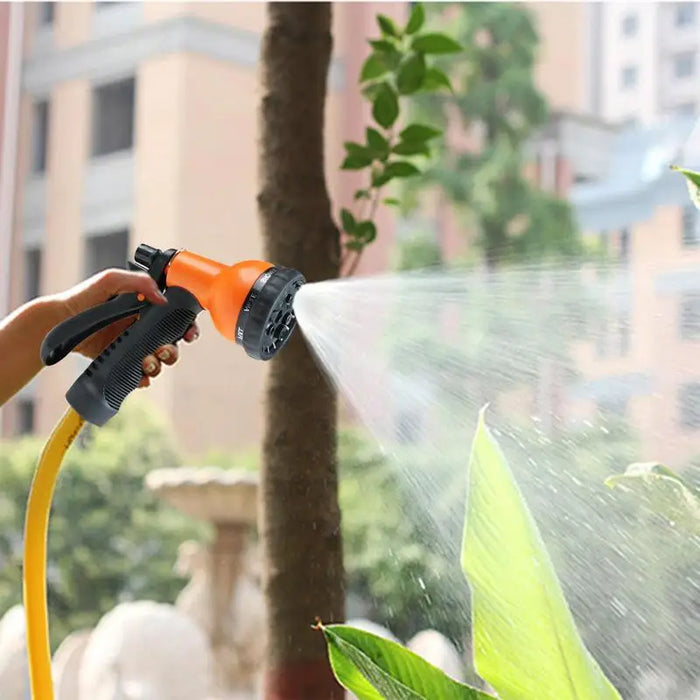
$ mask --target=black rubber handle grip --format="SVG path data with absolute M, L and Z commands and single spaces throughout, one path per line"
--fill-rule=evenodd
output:
M 139 299 L 137 293 L 124 293 L 68 319 L 52 329 L 45 338 L 41 347 L 41 354 L 42 362 L 48 366 L 55 364 L 66 357 L 78 344 L 99 330 L 116 321 L 138 313 L 149 304 Z
M 90 365 L 70 388 L 66 395 L 69 404 L 88 422 L 101 427 L 117 413 L 123 401 L 139 384 L 143 376 L 142 360 L 163 345 L 176 343 L 182 338 L 202 308 L 196 298 L 183 287 L 167 288 L 165 295 L 168 305 L 148 305 L 137 321 L 128 328 L 107 348 Z

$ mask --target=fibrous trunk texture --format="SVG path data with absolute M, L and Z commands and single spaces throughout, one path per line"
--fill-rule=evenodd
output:
M 263 453 L 261 526 L 265 558 L 264 585 L 268 608 L 268 649 L 264 696 L 269 700 L 325 700 L 344 697 L 332 676 L 322 634 L 312 629 L 316 616 L 327 622 L 344 619 L 344 580 L 337 486 L 336 435 L 337 411 L 335 390 L 321 373 L 298 329 L 288 346 L 271 361 L 266 398 L 266 423 Z M 330 3 L 272 3 L 267 6 L 268 23 L 262 49 L 261 155 L 259 208 L 267 258 L 274 264 L 296 268 L 311 282 L 339 276 L 339 233 L 333 221 L 324 170 L 323 133 L 326 83 L 332 47 Z

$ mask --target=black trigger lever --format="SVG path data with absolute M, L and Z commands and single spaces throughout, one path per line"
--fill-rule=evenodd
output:
M 65 357 L 81 342 L 98 331 L 114 322 L 138 313 L 150 304 L 141 294 L 131 293 L 124 293 L 116 296 L 104 303 L 91 308 L 72 317 L 59 324 L 48 333 L 41 346 L 41 360 L 47 366 L 55 364 Z

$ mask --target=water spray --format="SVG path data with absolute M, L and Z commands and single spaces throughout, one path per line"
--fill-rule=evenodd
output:
M 168 303 L 161 305 L 151 304 L 142 294 L 128 293 L 118 295 L 59 324 L 46 337 L 40 350 L 44 365 L 52 365 L 60 361 L 82 341 L 113 322 L 133 316 L 138 318 L 89 365 L 67 392 L 68 409 L 53 431 L 41 455 L 30 491 L 25 524 L 23 587 L 32 700 L 53 700 L 46 589 L 46 572 L 48 517 L 56 481 L 64 456 L 85 423 L 103 427 L 118 411 L 124 400 L 142 382 L 142 360 L 160 347 L 181 340 L 200 312 L 207 309 L 216 328 L 223 336 L 241 346 L 251 358 L 266 361 L 275 356 L 288 342 L 296 325 L 293 303 L 295 296 L 306 280 L 298 271 L 253 259 L 228 266 L 184 250 L 161 250 L 142 244 L 137 249 L 130 269 L 146 272 L 155 280 Z

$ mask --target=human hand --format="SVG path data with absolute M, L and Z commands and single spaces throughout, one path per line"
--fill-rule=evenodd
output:
M 62 314 L 67 318 L 106 301 L 116 294 L 130 292 L 143 294 L 146 299 L 155 304 L 165 304 L 166 300 L 151 277 L 145 273 L 115 269 L 111 269 L 97 274 L 63 293 L 55 296 L 62 308 Z M 94 334 L 77 346 L 75 351 L 91 359 L 95 358 L 127 328 L 134 322 L 135 318 L 131 317 L 113 323 Z M 148 386 L 151 379 L 159 374 L 163 364 L 172 365 L 177 361 L 179 354 L 177 346 L 169 344 L 156 349 L 155 353 L 144 358 L 142 364 L 144 375 L 139 386 Z M 184 337 L 185 342 L 192 342 L 198 338 L 199 330 L 196 323 L 189 328 Z

